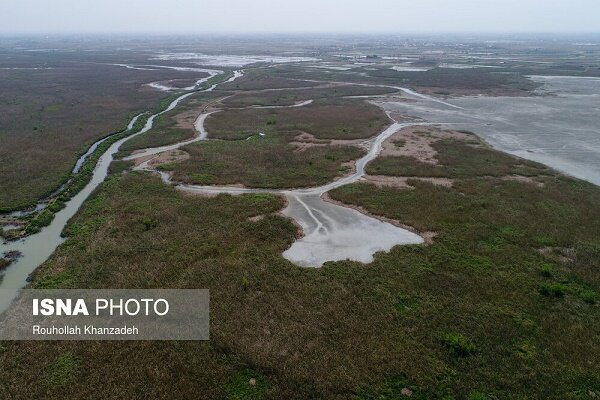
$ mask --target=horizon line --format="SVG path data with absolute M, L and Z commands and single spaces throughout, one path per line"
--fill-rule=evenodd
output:
M 600 35 L 600 30 L 596 31 L 547 31 L 543 30 L 537 31 L 521 31 L 517 30 L 511 31 L 454 31 L 450 30 L 428 31 L 315 31 L 277 31 L 272 31 L 161 31 L 55 31 L 51 32 L 35 31 L 26 31 L 16 32 L 0 31 L 0 35 L 5 36 L 49 36 L 82 35 L 100 36 L 105 35 L 117 35 L 132 36 L 137 35 L 166 36 L 219 35 L 239 36 L 262 35 L 362 35 L 372 35 L 376 36 L 387 35 L 443 35 L 447 34 L 466 35 Z

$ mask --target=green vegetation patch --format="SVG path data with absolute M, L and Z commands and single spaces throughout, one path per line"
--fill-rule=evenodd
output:
M 519 397 L 521 393 L 548 398 L 570 398 L 569 393 L 595 392 L 595 379 L 583 378 L 589 372 L 597 378 L 600 371 L 589 363 L 591 355 L 600 352 L 589 326 L 600 326 L 597 310 L 599 274 L 600 189 L 589 183 L 560 176 L 537 164 L 524 161 L 490 150 L 449 141 L 435 144 L 440 165 L 431 166 L 410 158 L 380 158 L 368 165 L 368 170 L 391 175 L 441 176 L 453 178 L 455 183 L 449 188 L 409 179 L 414 189 L 400 189 L 361 183 L 344 186 L 329 193 L 334 199 L 362 207 L 373 213 L 397 220 L 423 231 L 437 232 L 432 245 L 418 248 L 402 247 L 378 258 L 370 267 L 377 265 L 398 268 L 400 256 L 410 259 L 402 270 L 403 278 L 416 286 L 394 298 L 396 306 L 404 318 L 418 315 L 433 319 L 426 325 L 433 331 L 439 331 L 444 323 L 449 329 L 439 335 L 452 360 L 453 372 L 445 378 L 440 374 L 437 382 L 443 387 L 454 380 L 458 370 L 462 381 L 477 369 L 479 377 L 466 386 L 491 398 Z M 512 377 L 511 392 L 504 392 L 498 384 L 501 376 L 524 368 L 548 376 L 553 383 L 540 391 L 540 387 L 527 384 L 517 390 Z M 500 179 L 506 174 L 543 175 L 544 186 Z M 457 297 L 443 306 L 450 315 L 448 320 L 434 312 L 426 313 L 437 302 L 446 302 L 451 297 Z M 541 250 L 548 246 L 565 250 L 557 253 L 570 255 L 562 258 Z M 462 332 L 464 335 L 449 335 L 445 332 Z M 462 396 L 467 397 L 471 394 L 465 389 Z M 436 384 L 429 383 L 427 389 L 435 388 Z M 563 373 L 570 370 L 570 378 Z
M 563 285 L 559 283 L 544 283 L 540 285 L 539 292 L 543 295 L 547 297 L 561 297 L 565 295 L 567 288 Z
M 206 120 L 206 127 L 210 138 L 229 139 L 245 139 L 250 135 L 255 135 L 259 132 L 270 134 L 288 135 L 306 132 L 320 139 L 355 139 L 372 137 L 381 131 L 389 124 L 389 120 L 385 113 L 378 107 L 357 99 L 349 100 L 330 99 L 317 101 L 307 106 L 293 108 L 228 110 L 214 114 Z
M 445 335 L 443 340 L 450 354 L 455 357 L 464 357 L 473 354 L 476 350 L 476 346 L 468 339 L 460 333 L 449 333 Z
M 487 147 L 474 147 L 464 141 L 446 139 L 435 142 L 431 145 L 437 152 L 438 166 L 421 162 L 411 157 L 405 156 L 390 156 L 380 157 L 368 164 L 367 173 L 374 175 L 431 177 L 459 178 L 492 176 L 497 177 L 515 174 L 529 177 L 549 174 L 549 169 L 540 164 L 522 159 L 503 153 L 499 152 Z
M 174 171 L 174 178 L 178 181 L 197 184 L 241 184 L 253 187 L 275 188 L 315 186 L 329 182 L 337 176 L 349 172 L 352 168 L 344 164 L 360 157 L 365 152 L 361 149 L 353 146 L 333 146 L 311 147 L 303 151 L 295 151 L 294 146 L 281 143 L 273 138 L 230 142 L 215 141 L 189 145 L 183 149 L 191 155 L 189 160 L 166 166 L 169 170 Z

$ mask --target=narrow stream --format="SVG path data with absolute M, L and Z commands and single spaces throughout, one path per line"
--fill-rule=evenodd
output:
M 181 95 L 171 102 L 166 109 L 150 116 L 145 125 L 140 131 L 119 140 L 114 143 L 100 156 L 91 179 L 89 183 L 66 203 L 66 207 L 55 214 L 54 219 L 50 225 L 42 229 L 39 233 L 31 235 L 18 241 L 4 243 L 0 244 L 0 254 L 17 249 L 22 255 L 5 271 L 0 284 L 0 313 L 8 307 L 20 288 L 25 286 L 29 275 L 40 265 L 48 259 L 58 246 L 66 240 L 61 234 L 68 221 L 72 218 L 92 192 L 104 181 L 108 173 L 109 166 L 121 145 L 131 139 L 150 130 L 153 126 L 155 120 L 159 115 L 171 111 L 184 99 L 197 92 L 193 91 Z M 227 82 L 242 76 L 241 72 L 236 72 Z M 128 126 L 132 128 L 138 116 L 131 120 Z M 204 82 L 216 75 L 212 74 L 204 78 Z M 212 91 L 217 85 L 213 85 L 205 91 Z
M 72 180 L 72 176 L 78 174 L 86 161 L 96 150 L 99 145 L 111 137 L 121 133 L 124 131 L 115 132 L 93 143 L 83 155 L 79 157 L 74 166 L 71 173 L 71 178 L 46 197 L 38 201 L 33 208 L 14 211 L 3 215 L 17 218 L 26 216 L 45 209 L 48 204 L 48 201 L 56 196 L 66 189 Z M 131 119 L 127 126 L 126 131 L 130 131 L 138 120 L 144 113 L 140 113 Z

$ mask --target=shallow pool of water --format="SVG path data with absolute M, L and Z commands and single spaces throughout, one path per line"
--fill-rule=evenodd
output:
M 452 128 L 469 130 L 481 136 L 497 149 L 531 160 L 543 163 L 572 176 L 600 185 L 600 78 L 543 77 L 531 77 L 544 84 L 539 96 L 525 97 L 462 97 L 446 101 L 461 108 L 454 108 L 422 99 L 409 103 L 384 103 L 385 109 L 419 117 L 431 122 L 452 123 Z

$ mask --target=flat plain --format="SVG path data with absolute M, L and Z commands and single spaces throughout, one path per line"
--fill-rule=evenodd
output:
M 221 68 L 217 65 L 198 65 L 184 56 L 190 51 L 214 54 L 302 54 L 307 61 L 248 64 L 222 70 L 244 69 L 244 75 L 209 92 L 194 92 L 173 110 L 159 116 L 152 129 L 125 143 L 118 156 L 201 137 L 197 118 L 210 112 L 202 125 L 208 136 L 155 158 L 112 162 L 110 174 L 63 230 L 66 240 L 31 276 L 32 288 L 208 288 L 211 294 L 211 341 L 197 342 L 0 342 L 0 398 L 122 398 L 293 399 L 588 399 L 600 396 L 599 342 L 600 266 L 600 189 L 592 183 L 565 175 L 546 165 L 499 151 L 479 136 L 477 124 L 466 130 L 438 119 L 475 95 L 504 99 L 540 96 L 540 83 L 527 75 L 600 76 L 600 54 L 590 52 L 575 64 L 568 61 L 579 49 L 570 42 L 491 45 L 466 39 L 458 47 L 445 40 L 422 43 L 323 39 L 318 46 L 268 39 L 260 43 L 222 38 L 222 43 L 196 42 L 174 43 L 166 39 L 120 55 L 97 43 L 98 59 L 138 66 L 162 63 L 155 48 L 174 48 L 167 59 L 180 68 Z M 301 268 L 281 255 L 304 234 L 302 227 L 281 213 L 288 205 L 278 189 L 314 187 L 349 176 L 383 131 L 408 122 L 387 138 L 359 181 L 323 193 L 324 199 L 424 236 L 424 244 L 395 246 L 388 252 L 377 252 L 370 264 L 347 260 L 326 263 L 322 268 Z M 100 118 L 115 129 L 133 112 L 162 109 L 180 91 L 152 92 L 143 85 L 150 81 L 182 79 L 181 86 L 191 84 L 184 71 L 149 71 L 112 67 L 120 79 L 132 72 L 131 87 L 116 82 L 106 90 L 126 96 L 116 106 L 123 117 Z M 226 185 L 255 193 L 201 195 L 184 192 L 182 185 Z M 101 136 L 99 130 L 63 149 L 63 174 L 89 142 Z M 14 190 L 7 204 L 17 204 L 20 195 Z M 155 172 L 169 174 L 169 185 Z M 544 52 L 530 50 L 534 46 L 546 46 Z M 138 167 L 153 160 L 148 170 Z M 84 123 L 68 123 L 70 130 Z

